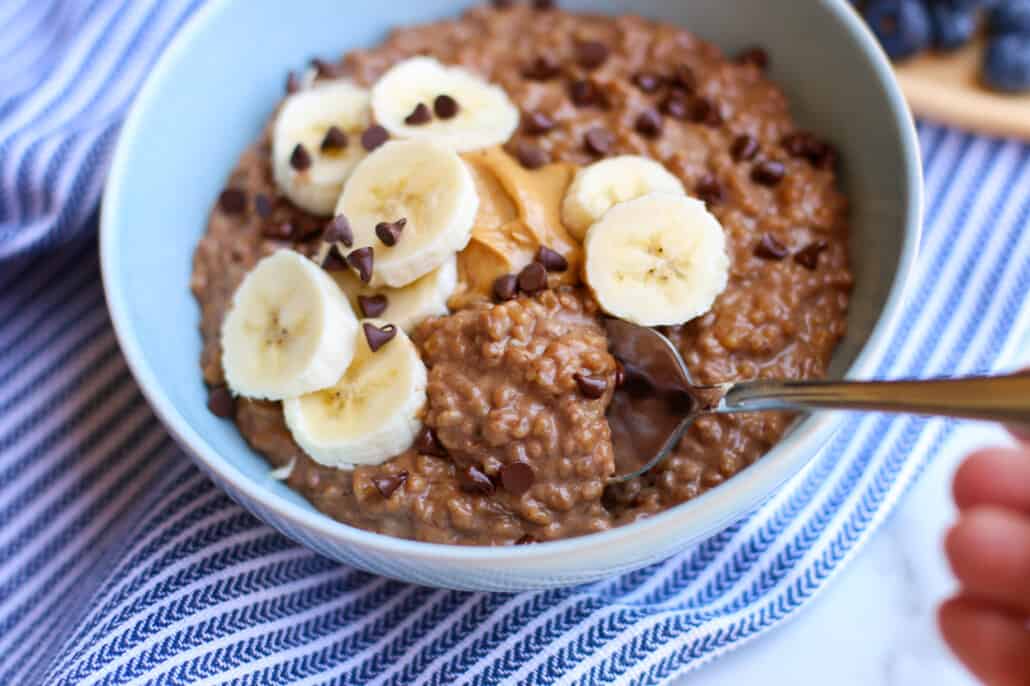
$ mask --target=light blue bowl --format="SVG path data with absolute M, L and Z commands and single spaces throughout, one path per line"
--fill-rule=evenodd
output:
M 830 438 L 837 421 L 826 413 L 806 420 L 762 460 L 718 489 L 650 519 L 600 534 L 542 545 L 498 548 L 469 548 L 412 542 L 361 531 L 331 520 L 269 475 L 265 461 L 247 447 L 233 426 L 207 412 L 199 365 L 198 309 L 188 289 L 192 251 L 205 226 L 207 212 L 242 150 L 253 140 L 280 96 L 285 72 L 315 55 L 332 55 L 380 41 L 390 27 L 456 15 L 468 2 L 460 0 L 398 0 L 370 5 L 352 0 L 303 0 L 286 5 L 279 0 L 213 0 L 188 24 L 154 70 L 128 117 L 116 152 L 104 200 L 101 239 L 104 284 L 116 332 L 131 369 L 151 404 L 181 445 L 207 473 L 241 504 L 288 536 L 325 555 L 365 569 L 412 582 L 463 589 L 522 590 L 586 582 L 636 568 L 671 555 L 745 515 L 803 467 Z M 845 171 L 843 182 L 853 203 L 852 250 L 856 283 L 848 335 L 833 361 L 835 373 L 861 377 L 870 373 L 870 361 L 885 344 L 884 330 L 899 311 L 898 305 L 916 253 L 921 210 L 921 183 L 918 144 L 911 120 L 888 63 L 866 28 L 843 0 L 772 2 L 765 0 L 563 0 L 567 9 L 638 13 L 680 24 L 731 52 L 757 42 L 772 54 L 772 77 L 785 87 L 799 122 L 827 136 L 840 147 Z

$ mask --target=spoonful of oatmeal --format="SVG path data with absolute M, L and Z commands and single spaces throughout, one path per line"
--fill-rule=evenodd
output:
M 761 380 L 729 382 L 708 386 L 695 384 L 679 352 L 667 338 L 653 329 L 610 318 L 605 323 L 611 353 L 624 366 L 624 382 L 615 390 L 608 414 L 615 454 L 616 472 L 611 481 L 622 482 L 642 474 L 662 462 L 672 452 L 697 418 L 710 414 L 774 411 L 804 412 L 824 409 L 918 414 L 990 421 L 1030 426 L 1030 372 L 988 377 L 901 381 Z

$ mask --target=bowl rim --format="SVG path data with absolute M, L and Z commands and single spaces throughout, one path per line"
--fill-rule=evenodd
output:
M 291 525 L 338 544 L 353 545 L 382 554 L 417 560 L 525 564 L 657 534 L 660 530 L 694 530 L 694 539 L 739 519 L 807 465 L 840 425 L 834 412 L 807 416 L 760 460 L 732 478 L 732 488 L 716 488 L 656 515 L 602 532 L 528 546 L 468 546 L 413 541 L 359 529 L 333 519 L 309 506 L 289 501 L 246 475 L 190 425 L 164 392 L 156 373 L 149 367 L 131 327 L 125 291 L 116 281 L 119 239 L 113 218 L 120 214 L 122 188 L 130 174 L 129 157 L 146 109 L 157 97 L 168 70 L 190 49 L 194 35 L 208 22 L 232 5 L 234 0 L 214 0 L 195 12 L 161 55 L 132 104 L 118 138 L 102 200 L 100 226 L 100 258 L 103 287 L 115 334 L 130 370 L 147 401 L 173 437 L 192 459 L 223 488 L 227 483 L 242 505 L 253 511 L 249 501 Z M 836 0 L 818 0 L 856 40 L 878 79 L 886 103 L 898 125 L 908 190 L 902 247 L 887 298 L 870 335 L 846 373 L 846 378 L 863 378 L 872 371 L 873 362 L 886 346 L 888 330 L 901 309 L 918 250 L 924 199 L 920 149 L 915 124 L 888 59 L 868 27 L 849 3 Z

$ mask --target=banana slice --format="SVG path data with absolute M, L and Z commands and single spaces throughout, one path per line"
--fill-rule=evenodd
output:
M 346 469 L 361 464 L 378 464 L 407 450 L 412 444 L 421 424 L 419 416 L 426 402 L 427 371 L 415 346 L 405 333 L 398 330 L 393 338 L 373 352 L 363 332 L 356 333 L 356 353 L 350 366 L 334 386 L 318 392 L 287 400 L 283 404 L 285 421 L 296 442 L 316 461 L 323 465 Z M 383 327 L 387 325 L 383 320 L 363 320 L 363 324 Z
M 502 144 L 512 136 L 519 124 L 519 112 L 503 89 L 460 67 L 448 67 L 430 57 L 415 57 L 399 63 L 386 72 L 373 87 L 371 99 L 376 120 L 396 138 L 429 139 L 447 145 L 459 153 Z M 443 106 L 436 105 L 439 96 L 446 96 Z M 420 104 L 423 108 L 420 113 L 415 113 Z
M 448 300 L 458 288 L 458 256 L 452 256 L 439 267 L 405 287 L 376 289 L 365 286 L 353 272 L 347 271 L 331 272 L 332 276 L 348 298 L 355 312 L 362 313 L 363 309 L 359 298 L 378 298 L 371 301 L 365 300 L 367 307 L 382 308 L 380 312 L 363 312 L 367 316 L 374 316 L 391 322 L 410 334 L 418 324 L 430 317 L 449 314 Z
M 359 164 L 346 184 L 335 213 L 349 218 L 354 240 L 353 249 L 372 246 L 374 255 L 373 271 L 370 283 L 372 287 L 389 286 L 395 288 L 406 286 L 439 267 L 469 243 L 479 204 L 474 180 L 467 166 L 454 151 L 429 141 L 394 141 L 382 145 Z M 388 243 L 383 240 L 382 223 L 390 224 L 397 234 Z
M 222 362 L 228 385 L 235 394 L 258 399 L 279 400 L 300 395 L 331 386 L 337 382 L 354 357 L 358 321 L 348 302 L 332 278 L 310 260 L 297 252 L 282 250 L 260 261 L 244 279 L 235 294 L 221 331 Z
M 344 183 L 357 163 L 366 155 L 359 138 L 371 121 L 370 97 L 367 91 L 348 81 L 339 80 L 330 82 L 319 82 L 287 98 L 276 120 L 273 131 L 273 172 L 278 188 L 298 206 L 317 215 L 330 215 L 336 204 Z
M 602 217 L 613 205 L 640 197 L 653 192 L 686 194 L 681 181 L 658 162 L 646 157 L 627 155 L 603 160 L 581 169 L 566 193 L 562 209 L 562 219 L 570 233 L 578 240 L 582 241 L 591 225 Z
M 708 311 L 717 297 L 727 286 L 729 267 L 724 231 L 716 218 L 708 212 L 703 202 L 680 194 L 653 193 L 616 205 L 588 230 L 584 245 L 586 257 L 584 278 L 604 311 L 611 315 L 639 325 L 650 326 L 682 324 Z

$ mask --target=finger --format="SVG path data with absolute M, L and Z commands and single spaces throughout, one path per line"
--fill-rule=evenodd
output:
M 986 505 L 1015 509 L 1030 513 L 1030 451 L 1017 449 L 992 448 L 973 452 L 959 468 L 954 478 L 953 491 L 955 501 L 960 510 Z
M 942 635 L 951 649 L 970 671 L 989 686 L 1020 686 L 1030 683 L 1030 634 L 1026 627 L 1026 616 L 1012 613 L 986 602 L 963 595 L 944 602 L 938 612 L 938 621 Z
M 962 584 L 964 593 L 1010 607 L 1015 611 L 1030 613 L 1030 518 L 1010 511 L 992 507 L 978 507 L 965 512 L 946 537 L 945 548 L 952 569 Z

